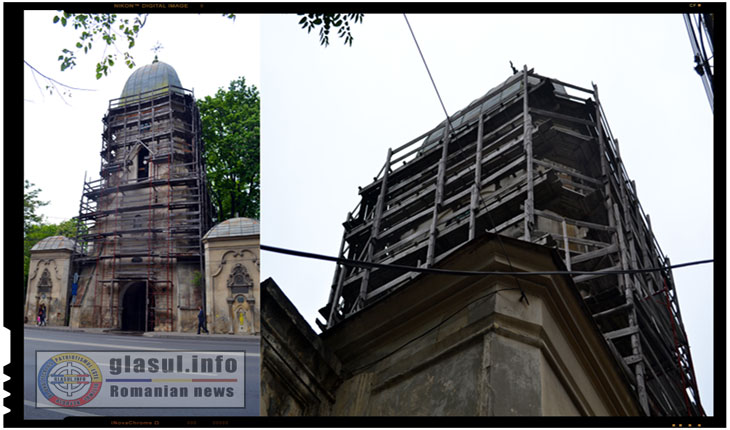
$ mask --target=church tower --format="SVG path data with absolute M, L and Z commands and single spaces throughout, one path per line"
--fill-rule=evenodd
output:
M 154 62 L 137 69 L 128 79 L 119 98 L 111 100 L 103 120 L 100 179 L 85 180 L 80 206 L 77 240 L 83 251 L 74 258 L 75 267 L 80 276 L 71 301 L 71 325 L 78 327 L 101 327 L 133 331 L 192 331 L 197 323 L 197 308 L 204 304 L 202 235 L 210 229 L 210 215 L 200 130 L 201 120 L 193 93 L 183 87 L 174 68 L 156 58 Z

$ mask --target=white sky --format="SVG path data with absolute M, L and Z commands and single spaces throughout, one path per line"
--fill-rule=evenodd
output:
M 67 106 L 58 95 L 49 95 L 42 79 L 38 78 L 39 89 L 28 66 L 24 70 L 24 156 L 24 177 L 42 190 L 40 199 L 51 203 L 40 210 L 48 222 L 57 223 L 78 215 L 85 170 L 90 178 L 99 179 L 102 121 L 110 100 L 120 97 L 125 83 L 133 71 L 125 66 L 122 53 L 118 53 L 117 63 L 106 77 L 95 80 L 95 65 L 104 55 L 101 37 L 93 43 L 93 50 L 87 55 L 79 52 L 76 68 L 61 72 L 58 58 L 63 48 L 74 48 L 79 35 L 51 21 L 56 11 L 25 11 L 24 59 L 44 74 L 73 87 L 95 89 L 96 91 L 73 91 Z M 239 15 L 234 22 L 220 14 L 150 14 L 131 52 L 138 68 L 152 62 L 155 53 L 150 49 L 159 41 L 163 48 L 158 55 L 159 60 L 172 66 L 176 71 L 183 87 L 192 90 L 197 100 L 213 94 L 220 88 L 228 89 L 229 82 L 244 75 L 247 85 L 260 86 L 260 33 L 258 16 Z M 118 36 L 120 50 L 124 52 L 126 38 Z M 117 52 L 111 46 L 106 54 Z M 132 19 L 136 15 L 118 15 Z
M 450 115 L 511 76 L 510 60 L 521 70 L 524 63 L 540 74 L 587 88 L 595 81 L 612 131 L 619 140 L 622 157 L 630 178 L 636 181 L 639 198 L 663 250 L 674 264 L 713 258 L 713 144 L 711 111 L 699 76 L 693 69 L 693 57 L 682 15 L 413 15 L 408 17 Z M 343 231 L 342 222 L 359 201 L 357 187 L 369 184 L 385 162 L 387 148 L 400 146 L 443 121 L 443 112 L 402 15 L 366 15 L 363 24 L 353 26 L 355 41 L 349 48 L 333 35 L 329 48 L 320 47 L 317 33 L 308 34 L 299 28 L 297 15 L 264 15 L 261 22 L 262 130 L 262 244 L 337 256 Z M 713 265 L 674 270 L 684 324 L 689 337 L 702 403 L 708 415 L 713 415 Z M 335 264 L 264 252 L 262 256 L 262 279 L 273 278 L 313 327 L 318 309 L 327 303 Z

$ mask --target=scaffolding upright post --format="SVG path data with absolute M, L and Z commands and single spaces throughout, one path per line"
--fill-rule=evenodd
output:
M 531 242 L 531 233 L 534 220 L 534 186 L 533 163 L 532 125 L 531 115 L 529 111 L 528 92 L 528 73 L 527 66 L 524 64 L 523 73 L 523 89 L 524 93 L 523 100 L 523 118 L 524 122 L 523 135 L 526 163 L 527 187 L 527 196 L 525 202 L 524 239 Z

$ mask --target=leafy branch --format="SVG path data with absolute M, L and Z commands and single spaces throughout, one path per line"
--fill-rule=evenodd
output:
M 329 45 L 329 37 L 331 29 L 336 28 L 338 37 L 344 38 L 344 44 L 351 46 L 354 38 L 352 35 L 350 24 L 362 23 L 364 14 L 297 14 L 303 17 L 299 22 L 303 29 L 307 29 L 308 34 L 315 28 L 320 27 L 319 32 L 320 44 L 326 47 Z
M 115 14 L 76 14 L 60 11 L 59 15 L 54 16 L 53 23 L 62 25 L 64 27 L 71 26 L 75 31 L 80 31 L 79 40 L 75 45 L 79 53 L 82 48 L 85 55 L 93 48 L 93 42 L 99 38 L 105 43 L 105 49 L 101 60 L 96 66 L 96 79 L 106 76 L 117 59 L 117 54 L 106 54 L 106 48 L 113 45 L 119 54 L 121 53 L 117 47 L 117 40 L 126 38 L 128 49 L 133 48 L 140 29 L 144 27 L 149 14 L 139 14 L 132 20 L 124 18 L 120 18 Z M 60 67 L 61 71 L 72 69 L 76 64 L 77 50 L 64 48 L 58 58 L 61 63 Z M 123 54 L 125 63 L 129 69 L 135 67 L 134 59 L 127 50 Z
M 71 97 L 72 95 L 71 90 L 90 91 L 97 91 L 92 89 L 73 87 L 58 81 L 44 74 L 31 65 L 31 64 L 24 60 L 24 64 L 29 67 L 33 75 L 34 80 L 42 95 L 43 93 L 36 77 L 39 76 L 47 82 L 45 88 L 52 96 L 54 89 L 64 102 L 68 105 L 68 103 L 63 96 Z

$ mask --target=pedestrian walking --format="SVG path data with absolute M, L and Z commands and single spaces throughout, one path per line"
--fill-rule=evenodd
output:
M 40 326 L 45 326 L 46 324 L 46 309 L 45 304 L 41 304 L 39 311 L 38 318 L 38 322 Z
M 198 334 L 202 333 L 201 332 L 201 328 L 206 334 L 210 334 L 206 327 L 206 316 L 201 306 L 198 307 L 199 310 L 198 317 Z

